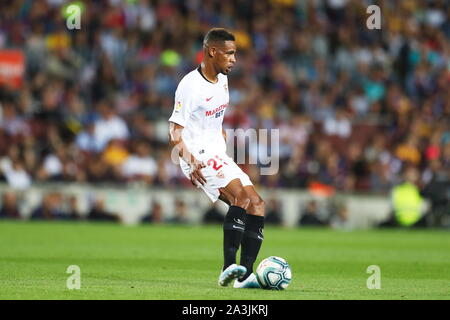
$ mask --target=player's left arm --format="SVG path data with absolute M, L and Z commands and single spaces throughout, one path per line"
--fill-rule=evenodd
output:
M 225 142 L 227 142 L 227 136 L 226 132 L 222 127 L 222 134 L 224 138 Z

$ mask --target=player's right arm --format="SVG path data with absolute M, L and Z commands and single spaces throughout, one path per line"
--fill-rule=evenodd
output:
M 190 177 L 193 185 L 197 187 L 197 182 L 201 183 L 202 185 L 206 183 L 206 180 L 200 170 L 206 166 L 202 162 L 196 159 L 188 149 L 183 141 L 182 136 L 182 131 L 184 127 L 178 124 L 173 122 L 169 122 L 169 142 L 172 148 L 176 148 L 179 156 L 181 158 L 190 165 L 191 171 Z
M 206 166 L 200 161 L 196 159 L 188 149 L 182 137 L 182 133 L 191 116 L 196 110 L 197 106 L 196 99 L 197 95 L 196 94 L 195 88 L 192 87 L 192 83 L 184 78 L 179 84 L 175 94 L 175 99 L 174 110 L 171 117 L 169 119 L 169 140 L 172 147 L 177 149 L 177 153 L 185 162 L 189 164 L 191 170 L 190 177 L 192 183 L 195 187 L 199 183 L 203 185 L 207 182 L 200 170 Z

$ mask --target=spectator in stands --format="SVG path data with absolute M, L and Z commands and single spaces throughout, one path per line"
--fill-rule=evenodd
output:
M 74 220 L 78 220 L 83 219 L 80 212 L 78 205 L 77 197 L 74 195 L 69 195 L 65 198 L 66 202 L 65 207 L 66 214 L 68 219 Z
M 30 128 L 28 124 L 23 117 L 19 116 L 15 107 L 13 103 L 6 100 L 2 105 L 3 112 L 1 121 L 0 122 L 0 128 L 4 130 L 10 137 L 22 136 L 26 136 L 30 134 Z
M 203 217 L 202 222 L 206 224 L 223 224 L 225 216 L 224 215 L 218 208 L 216 203 L 212 205 L 208 208 L 208 210 L 204 213 Z
M 116 214 L 107 210 L 105 207 L 104 199 L 100 198 L 96 198 L 93 203 L 89 212 L 87 218 L 92 221 L 103 221 L 120 222 L 120 217 Z
M 427 214 L 429 217 L 429 224 L 434 227 L 450 226 L 444 221 L 450 219 L 450 170 L 444 168 L 439 160 L 433 160 L 431 163 L 430 169 L 426 172 L 427 180 L 422 193 L 424 197 L 430 201 L 430 207 Z
M 128 128 L 124 120 L 118 116 L 111 105 L 113 103 L 110 101 L 106 101 L 102 100 L 97 104 L 97 108 L 100 115 L 100 117 L 95 123 L 94 133 L 94 137 L 95 145 L 99 147 L 98 151 L 103 150 L 108 144 L 111 140 L 115 139 L 120 141 L 124 141 L 128 138 L 129 134 Z
M 126 181 L 131 181 L 138 180 L 146 182 L 148 184 L 152 184 L 153 180 L 157 173 L 157 165 L 155 160 L 151 155 L 151 148 L 149 144 L 143 141 L 141 141 L 136 143 L 135 152 L 130 155 L 121 165 L 121 172 L 123 176 Z
M 141 222 L 146 223 L 162 223 L 164 220 L 163 214 L 163 210 L 161 205 L 159 201 L 154 201 L 151 208 L 150 212 L 143 217 L 141 218 Z
M 352 227 L 351 223 L 350 223 L 348 206 L 344 203 L 338 203 L 336 204 L 335 204 L 333 209 L 334 209 L 331 215 L 330 222 L 330 226 L 335 229 L 344 230 L 350 230 Z
M 335 116 L 331 116 L 326 119 L 324 123 L 324 131 L 327 135 L 336 136 L 343 138 L 347 138 L 351 135 L 352 131 L 351 123 L 347 117 L 345 111 L 339 108 L 337 108 Z
M 327 225 L 327 223 L 319 218 L 319 211 L 317 201 L 313 200 L 312 200 L 310 201 L 309 201 L 301 214 L 299 221 L 299 225 L 302 226 L 323 226 Z
M 11 167 L 7 166 L 4 166 L 3 171 L 3 175 L 5 176 L 6 180 L 11 188 L 15 189 L 20 190 L 26 189 L 30 187 L 32 182 L 31 178 L 25 170 L 22 162 L 18 160 L 18 161 L 13 162 Z
M 0 158 L 0 176 L 8 183 L 11 188 L 20 190 L 28 188 L 32 182 L 30 175 L 27 173 L 21 160 L 19 147 L 16 145 L 8 146 L 7 153 L 4 157 Z
M 397 226 L 406 227 L 425 227 L 429 224 L 427 215 L 423 215 L 423 199 L 417 186 L 419 177 L 418 170 L 414 167 L 409 167 L 405 169 L 403 181 L 392 189 L 392 210 L 389 215 L 388 219 L 380 223 L 379 227 L 393 227 Z
M 121 169 L 123 165 L 129 157 L 129 152 L 123 141 L 117 139 L 113 139 L 108 142 L 107 146 L 103 151 L 101 160 L 102 164 L 108 172 L 111 178 L 116 180 L 121 179 L 122 175 L 122 169 Z
M 396 156 L 401 160 L 417 166 L 421 160 L 421 155 L 418 146 L 418 142 L 416 137 L 413 132 L 406 140 L 406 141 L 398 146 L 396 150 Z
M 96 152 L 99 150 L 101 150 L 101 146 L 96 144 L 97 141 L 94 134 L 95 132 L 95 124 L 93 120 L 87 120 L 89 121 L 85 123 L 84 128 L 76 137 L 76 146 L 81 150 L 85 152 L 92 153 Z
M 265 216 L 265 223 L 275 225 L 281 225 L 283 221 L 278 201 L 274 198 L 273 198 L 268 201 L 268 205 L 267 212 Z
M 62 181 L 64 177 L 64 163 L 66 159 L 66 154 L 65 147 L 59 146 L 56 151 L 51 152 L 46 156 L 42 165 L 38 173 L 38 176 L 40 180 L 58 181 Z
M 2 197 L 1 205 L 0 210 L 0 219 L 20 219 L 21 215 L 18 206 L 17 197 L 15 193 L 11 192 L 5 192 Z
M 174 215 L 170 218 L 166 219 L 168 223 L 181 224 L 185 224 L 189 223 L 189 222 L 187 214 L 187 207 L 186 203 L 182 200 L 177 199 L 179 200 L 175 200 L 175 208 Z
M 68 216 L 63 212 L 62 207 L 62 195 L 56 192 L 51 192 L 45 195 L 44 195 L 41 203 L 38 207 L 34 209 L 31 215 L 31 220 L 55 220 L 64 219 Z

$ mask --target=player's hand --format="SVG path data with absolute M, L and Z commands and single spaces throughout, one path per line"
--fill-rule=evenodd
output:
M 195 159 L 194 159 L 191 164 L 191 168 L 190 179 L 192 184 L 197 187 L 199 182 L 202 186 L 203 185 L 207 182 L 201 171 L 201 169 L 207 167 L 202 162 Z

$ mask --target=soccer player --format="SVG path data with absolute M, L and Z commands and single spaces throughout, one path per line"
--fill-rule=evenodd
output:
M 236 47 L 234 35 L 222 28 L 213 28 L 206 35 L 203 42 L 204 57 L 202 63 L 194 70 L 189 73 L 180 81 L 175 94 L 174 109 L 169 121 L 169 138 L 180 159 L 180 168 L 193 185 L 203 190 L 213 203 L 219 199 L 230 205 L 225 217 L 223 229 L 223 244 L 224 264 L 218 280 L 219 285 L 226 286 L 234 280 L 234 288 L 258 288 L 259 285 L 253 272 L 253 267 L 263 240 L 264 217 L 265 205 L 249 178 L 226 153 L 226 134 L 222 127 L 224 115 L 229 103 L 228 81 L 227 76 L 236 62 Z M 241 247 L 240 265 L 236 264 L 236 252 Z

